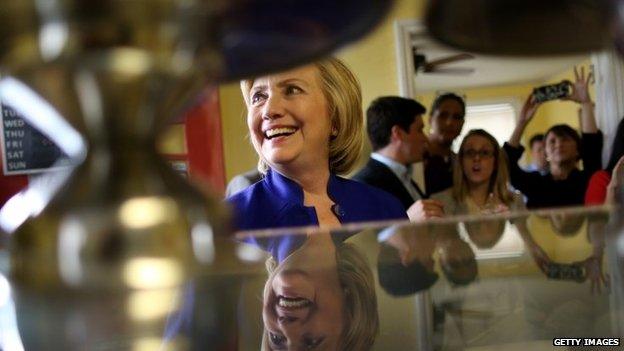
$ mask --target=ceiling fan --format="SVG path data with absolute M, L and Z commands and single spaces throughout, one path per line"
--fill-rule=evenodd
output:
M 414 46 L 413 50 L 414 68 L 417 73 L 435 73 L 446 74 L 467 75 L 475 72 L 475 68 L 463 67 L 444 67 L 445 65 L 461 61 L 475 59 L 474 55 L 467 53 L 454 54 L 430 61 L 427 61 L 426 55 L 418 52 L 418 48 Z

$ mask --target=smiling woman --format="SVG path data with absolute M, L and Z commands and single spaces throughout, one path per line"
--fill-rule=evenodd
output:
M 336 226 L 349 222 L 397 219 L 406 219 L 406 213 L 397 199 L 381 190 L 337 176 L 349 172 L 358 158 L 362 143 L 362 126 L 363 122 L 360 85 L 352 72 L 340 61 L 334 58 L 328 58 L 309 65 L 283 72 L 241 81 L 241 88 L 248 112 L 247 122 L 252 143 L 259 156 L 259 170 L 266 175 L 262 181 L 227 199 L 234 207 L 237 228 L 245 230 L 265 228 L 309 225 Z
M 269 277 L 265 285 L 263 303 L 263 316 L 264 328 L 262 350 L 352 350 L 362 351 L 369 350 L 373 344 L 379 328 L 379 321 L 373 275 L 364 257 L 352 244 L 335 243 L 329 233 L 319 233 L 308 237 L 304 244 L 281 262 L 271 257 L 267 262 Z

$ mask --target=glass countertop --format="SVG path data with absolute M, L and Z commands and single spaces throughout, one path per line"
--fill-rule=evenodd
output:
M 235 233 L 216 247 L 215 260 L 192 278 L 170 289 L 127 291 L 97 297 L 97 304 L 88 298 L 89 293 L 34 296 L 15 288 L 16 299 L 11 299 L 9 279 L 0 279 L 0 345 L 10 351 L 20 341 L 28 350 L 41 348 L 45 339 L 40 334 L 66 332 L 66 348 L 108 350 L 179 350 L 190 349 L 215 350 L 302 349 L 325 350 L 525 350 L 553 349 L 553 338 L 578 338 L 589 337 L 618 338 L 624 336 L 624 232 L 614 207 L 573 208 L 437 219 L 419 223 L 387 222 L 352 224 L 337 228 L 290 228 Z M 117 334 L 111 341 L 110 324 L 115 324 L 127 334 Z M 56 324 L 42 329 L 42 319 L 53 316 Z

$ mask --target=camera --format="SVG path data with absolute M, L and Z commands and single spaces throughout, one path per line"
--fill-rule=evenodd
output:
M 538 87 L 533 90 L 533 95 L 536 102 L 542 102 L 564 98 L 570 96 L 572 92 L 572 82 L 565 80 L 560 83 Z

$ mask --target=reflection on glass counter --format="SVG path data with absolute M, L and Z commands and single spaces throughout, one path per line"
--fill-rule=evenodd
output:
M 624 255 L 622 236 L 609 221 L 608 208 L 579 208 L 476 217 L 463 216 L 417 224 L 396 223 L 392 226 L 376 223 L 357 225 L 325 232 L 306 229 L 281 229 L 277 232 L 265 231 L 238 233 L 239 240 L 266 253 L 267 271 L 244 282 L 250 290 L 244 289 L 238 313 L 250 317 L 239 321 L 239 331 L 240 349 L 249 349 L 261 344 L 265 350 L 300 349 L 302 345 L 312 349 L 349 350 L 398 350 L 402 349 L 449 350 L 464 349 L 495 350 L 505 348 L 551 349 L 554 337 L 619 337 L 623 336 L 621 262 Z M 353 348 L 352 339 L 356 334 L 361 343 Z
M 161 350 L 193 349 L 238 350 L 288 350 L 309 349 L 332 350 L 446 350 L 551 349 L 554 337 L 622 337 L 624 333 L 624 298 L 623 287 L 624 233 L 607 206 L 510 213 L 476 217 L 461 216 L 418 223 L 388 222 L 353 224 L 338 228 L 291 228 L 238 233 L 230 240 L 215 242 L 215 255 L 203 271 L 189 281 L 182 281 L 179 269 L 170 262 L 145 259 L 128 262 L 123 274 L 128 290 L 91 295 L 87 293 L 53 297 L 44 302 L 21 295 L 16 302 L 6 278 L 0 279 L 0 350 L 21 350 L 23 345 L 45 345 L 33 333 L 64 331 L 72 345 L 88 344 L 102 349 Z M 117 330 L 121 333 L 116 340 L 105 340 L 103 334 L 94 334 L 93 324 L 103 331 Z M 55 325 L 41 324 L 43 319 L 56 321 Z M 140 338 L 123 339 L 130 333 Z

